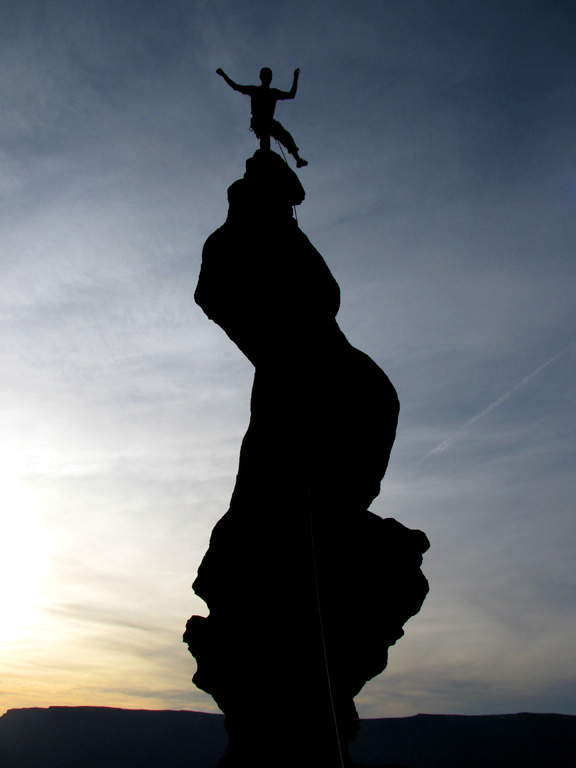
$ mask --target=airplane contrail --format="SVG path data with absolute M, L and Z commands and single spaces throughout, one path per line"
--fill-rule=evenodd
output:
M 451 446 L 474 424 L 497 408 L 512 395 L 540 373 L 546 368 L 551 365 L 573 347 L 576 346 L 576 342 L 572 342 L 562 350 L 531 372 L 505 393 L 476 415 L 470 419 L 460 428 L 454 432 L 451 436 L 440 443 L 432 450 L 423 457 L 423 461 L 431 457 L 442 453 Z

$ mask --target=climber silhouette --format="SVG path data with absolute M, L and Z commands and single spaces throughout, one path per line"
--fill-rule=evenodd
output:
M 295 159 L 298 168 L 308 165 L 308 162 L 299 156 L 297 147 L 292 136 L 278 121 L 273 119 L 277 100 L 293 99 L 296 94 L 300 70 L 296 68 L 291 90 L 287 92 L 269 86 L 272 80 L 272 70 L 265 66 L 260 72 L 261 85 L 240 85 L 234 82 L 220 67 L 215 72 L 222 77 L 232 89 L 251 97 L 251 110 L 252 116 L 250 126 L 260 142 L 261 149 L 270 150 L 270 137 L 277 139 Z

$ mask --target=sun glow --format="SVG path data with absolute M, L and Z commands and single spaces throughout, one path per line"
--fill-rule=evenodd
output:
M 47 541 L 43 535 L 38 512 L 38 499 L 21 478 L 9 471 L 10 461 L 5 461 L 0 476 L 0 636 L 0 642 L 14 641 L 24 633 L 27 628 L 38 620 L 38 609 L 41 603 L 43 578 L 46 568 L 47 558 Z

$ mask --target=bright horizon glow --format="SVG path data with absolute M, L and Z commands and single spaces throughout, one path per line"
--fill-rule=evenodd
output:
M 19 640 L 25 636 L 27 629 L 38 621 L 43 597 L 43 583 L 47 568 L 49 542 L 37 513 L 40 506 L 39 498 L 27 485 L 25 480 L 17 474 L 17 449 L 0 453 L 0 508 L 10 513 L 2 515 L 0 535 L 0 583 L 2 587 L 0 594 L 0 643 Z

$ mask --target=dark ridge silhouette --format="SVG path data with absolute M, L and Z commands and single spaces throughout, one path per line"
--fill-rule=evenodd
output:
M 5 768 L 212 768 L 225 747 L 227 739 L 223 716 L 196 712 L 127 710 L 91 707 L 51 707 L 47 709 L 12 709 L 0 718 L 0 767 Z M 573 768 L 576 751 L 576 716 L 545 714 L 518 714 L 514 715 L 476 716 L 419 715 L 407 718 L 362 720 L 358 737 L 351 749 L 357 766 L 421 768 Z M 254 733 L 257 738 L 263 727 L 258 713 L 254 713 Z M 297 765 L 307 768 L 311 764 L 304 760 Z M 283 744 L 277 744 L 277 753 L 282 754 Z M 270 766 L 278 765 L 273 756 Z
M 389 765 L 398 764 L 407 768 L 568 768 L 574 766 L 576 754 L 576 716 L 567 715 L 521 713 L 508 715 L 470 716 L 438 715 L 418 715 L 408 718 L 363 720 L 357 753 L 353 753 L 365 765 L 379 765 L 383 755 Z
M 230 744 L 222 765 L 268 766 L 272 754 L 277 766 L 299 764 L 304 757 L 310 765 L 337 766 L 348 763 L 347 746 L 354 738 L 359 724 L 353 700 L 366 682 L 386 668 L 389 648 L 403 635 L 403 623 L 419 611 L 429 587 L 419 567 L 429 543 L 422 532 L 409 530 L 391 518 L 383 519 L 367 510 L 380 489 L 395 436 L 399 405 L 397 395 L 386 375 L 370 358 L 349 343 L 336 322 L 341 291 L 323 259 L 298 226 L 291 210 L 305 195 L 296 175 L 272 152 L 260 150 L 247 162 L 246 175 L 230 187 L 228 220 L 205 243 L 195 299 L 210 319 L 218 323 L 255 366 L 250 425 L 242 444 L 237 478 L 229 510 L 216 525 L 193 587 L 211 610 L 208 618 L 194 616 L 188 622 L 185 639 L 199 666 L 193 682 L 212 695 L 225 715 Z M 257 738 L 253 712 L 259 712 Z
M 47 709 L 12 709 L 0 718 L 0 768 L 213 768 L 227 743 L 222 715 L 193 712 L 130 710 L 96 707 L 51 707 Z

